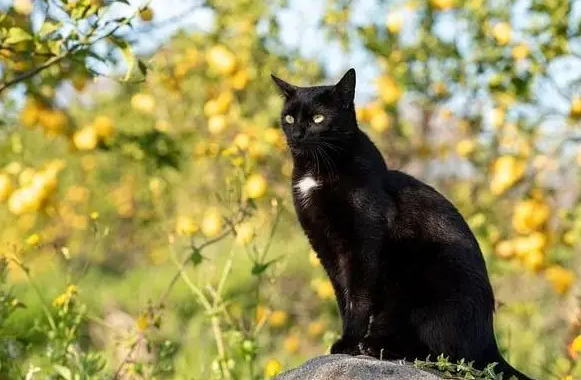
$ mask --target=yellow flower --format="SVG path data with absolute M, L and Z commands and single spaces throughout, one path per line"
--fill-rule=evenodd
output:
M 574 231 L 570 230 L 563 234 L 563 239 L 564 243 L 570 246 L 571 246 L 575 245 L 578 241 L 579 239 L 579 235 Z
M 515 46 L 512 51 L 512 55 L 515 60 L 522 60 L 526 58 L 530 52 L 530 48 L 525 44 L 522 44 Z
M 97 220 L 99 217 L 99 213 L 95 211 L 96 212 L 92 212 L 90 215 L 90 218 L 93 220 Z
M 251 199 L 256 199 L 262 197 L 266 193 L 267 187 L 267 183 L 265 178 L 260 174 L 251 174 L 248 178 L 244 187 L 244 191 L 246 196 Z
M 218 210 L 214 209 L 209 209 L 205 214 L 202 221 L 201 227 L 201 231 L 206 237 L 211 238 L 217 236 L 222 230 L 222 224 L 223 224 L 221 216 Z
M 498 107 L 491 110 L 491 123 L 493 127 L 497 128 L 501 126 L 504 122 L 505 118 L 505 112 L 503 108 Z
M 3 202 L 7 200 L 13 192 L 14 191 L 14 187 L 13 183 L 11 179 L 7 174 L 1 173 L 0 174 L 0 202 Z
M 267 144 L 275 145 L 279 144 L 282 140 L 281 138 L 281 134 L 279 130 L 275 128 L 267 128 L 264 133 L 263 137 L 265 142 L 269 143 Z
M 247 245 L 251 242 L 254 235 L 254 228 L 252 224 L 247 222 L 239 225 L 236 229 L 236 242 L 238 245 L 243 246 Z
M 68 301 L 69 297 L 65 294 L 63 293 L 55 298 L 53 301 L 53 305 L 58 307 L 59 306 L 63 306 Z
M 356 119 L 361 122 L 368 122 L 369 120 L 369 113 L 366 107 L 357 107 L 356 110 Z
M 14 10 L 18 13 L 24 16 L 28 15 L 32 12 L 33 8 L 33 4 L 31 0 L 14 0 L 13 5 Z
M 542 201 L 533 199 L 528 199 L 518 203 L 515 208 L 512 220 L 513 229 L 520 233 L 529 233 L 536 230 L 544 225 L 544 223 L 548 220 L 550 213 L 550 209 L 549 205 Z
M 500 45 L 505 45 L 509 43 L 511 38 L 512 30 L 510 24 L 509 24 L 505 22 L 501 22 L 493 26 L 492 32 L 493 36 Z
M 271 314 L 269 318 L 269 324 L 274 327 L 281 327 L 285 325 L 288 319 L 288 315 L 285 311 L 281 310 L 276 310 L 271 313 Z
M 402 13 L 400 12 L 390 12 L 387 17 L 386 20 L 386 26 L 389 32 L 394 33 L 399 33 L 401 30 L 404 23 L 404 19 Z
M 114 133 L 114 124 L 110 117 L 104 115 L 100 115 L 95 118 L 93 122 L 93 125 L 96 135 L 101 138 L 110 138 Z
M 198 226 L 191 217 L 184 215 L 179 215 L 176 220 L 176 224 L 175 229 L 177 234 L 182 235 L 193 235 L 198 230 Z
M 545 274 L 546 278 L 550 281 L 558 294 L 565 294 L 570 289 L 573 284 L 575 280 L 575 275 L 572 271 L 557 265 L 553 265 L 545 270 Z
M 509 240 L 505 240 L 498 243 L 495 248 L 495 254 L 499 257 L 505 259 L 512 257 L 514 255 L 515 251 L 513 242 Z
M 263 322 L 267 317 L 270 312 L 270 310 L 267 306 L 263 305 L 257 305 L 255 319 L 256 323 L 259 324 Z
M 136 320 L 136 326 L 138 330 L 142 332 L 146 330 L 150 325 L 149 321 L 146 315 L 140 314 Z
M 464 139 L 457 143 L 456 148 L 457 153 L 462 157 L 466 157 L 467 156 L 473 152 L 475 148 L 475 144 L 473 140 L 471 139 Z
M 73 296 L 71 295 L 76 295 L 78 292 L 78 287 L 76 285 L 72 284 L 67 287 L 66 292 L 67 294 Z
M 73 143 L 76 148 L 80 150 L 90 150 L 94 149 L 97 145 L 98 141 L 98 137 L 95 129 L 91 126 L 87 126 L 75 132 L 73 136 Z
M 395 103 L 401 98 L 402 92 L 394 78 L 388 75 L 385 75 L 380 77 L 376 80 L 376 84 L 380 97 L 384 103 L 390 105 Z
M 581 97 L 575 97 L 577 98 L 573 99 L 570 110 L 570 116 L 573 117 L 577 118 L 581 117 Z
M 250 80 L 251 79 L 249 70 L 246 69 L 236 72 L 230 81 L 232 85 L 233 88 L 239 90 L 243 89 L 247 85 Z
M 72 284 L 67 287 L 67 288 L 64 293 L 56 297 L 53 301 L 53 306 L 58 307 L 64 306 L 65 305 L 69 303 L 74 297 L 74 296 L 78 294 L 78 287 Z
M 31 246 L 35 246 L 36 245 L 40 242 L 40 238 L 39 234 L 35 234 L 37 233 L 31 235 L 26 239 L 26 243 Z
M 314 267 L 320 266 L 321 265 L 320 260 L 317 255 L 315 251 L 311 249 L 309 252 L 309 260 L 310 264 Z
M 522 161 L 513 156 L 499 156 L 494 162 L 492 166 L 492 177 L 490 183 L 490 190 L 495 195 L 499 195 L 503 193 L 507 190 L 523 176 L 527 165 Z
M 578 357 L 578 355 L 581 351 L 581 334 L 577 336 L 573 339 L 573 340 L 569 346 L 569 352 L 570 350 L 571 357 L 576 358 Z
M 139 16 L 144 22 L 148 22 L 152 20 L 154 15 L 153 10 L 149 7 L 145 7 L 139 11 Z
M 223 115 L 213 115 L 215 116 L 211 116 L 208 120 L 208 130 L 211 134 L 215 135 L 220 133 L 226 129 L 228 122 L 227 123 L 227 118 Z
M 370 125 L 373 129 L 379 133 L 381 133 L 385 131 L 390 127 L 391 123 L 389 116 L 386 112 L 382 109 L 372 115 L 370 119 Z
M 152 95 L 144 93 L 138 93 L 133 95 L 131 101 L 131 106 L 136 110 L 146 113 L 152 113 L 155 109 L 155 99 Z
M 447 10 L 455 6 L 456 0 L 431 0 L 432 5 L 436 8 L 442 10 Z
M 537 272 L 543 268 L 544 264 L 544 257 L 542 253 L 542 252 L 536 250 L 530 252 L 523 257 L 523 263 L 526 268 L 534 272 Z
M 267 362 L 264 369 L 264 376 L 267 378 L 272 378 L 279 374 L 281 371 L 282 367 L 279 361 L 273 358 L 272 358 L 267 361 Z
M 233 145 L 243 151 L 247 149 L 249 145 L 250 141 L 250 137 L 246 134 L 244 133 L 240 133 L 235 136 L 234 140 Z
M 541 252 L 545 249 L 547 242 L 547 237 L 544 233 L 540 232 L 535 232 L 531 234 L 526 236 L 520 236 L 513 239 L 513 248 L 518 257 L 523 257 L 534 251 Z
M 316 338 L 318 337 L 323 333 L 326 326 L 325 322 L 321 320 L 317 320 L 312 322 L 308 325 L 308 335 L 312 338 Z
M 334 289 L 330 281 L 328 280 L 323 280 L 317 287 L 316 291 L 319 298 L 326 300 L 329 299 L 333 299 L 334 295 Z
M 284 340 L 283 344 L 285 351 L 292 354 L 297 352 L 299 348 L 300 344 L 300 340 L 296 335 L 292 334 L 287 337 Z
M 222 45 L 215 45 L 208 50 L 206 54 L 206 60 L 211 69 L 219 74 L 226 75 L 233 73 L 236 67 L 236 57 L 229 49 Z
M 25 187 L 17 190 L 11 195 L 8 201 L 8 208 L 10 212 L 16 215 L 20 215 L 31 212 L 38 211 L 41 207 L 44 199 L 43 198 L 42 189 L 38 188 L 29 187 Z

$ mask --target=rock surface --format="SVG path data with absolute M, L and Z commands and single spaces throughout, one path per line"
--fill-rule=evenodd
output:
M 352 357 L 348 355 L 336 354 L 322 356 L 311 359 L 302 365 L 278 375 L 274 380 L 440 380 L 442 378 L 430 373 L 405 364 L 386 361 L 381 361 L 371 357 L 363 356 Z

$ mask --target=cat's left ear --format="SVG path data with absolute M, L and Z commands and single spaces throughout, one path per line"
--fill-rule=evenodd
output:
M 291 98 L 295 93 L 297 88 L 293 85 L 279 78 L 272 74 L 271 73 L 271 77 L 274 82 L 278 87 L 281 92 L 282 95 L 287 99 Z
M 355 95 L 356 77 L 355 68 L 350 68 L 333 88 L 333 91 L 337 93 L 340 97 L 343 105 L 347 107 L 353 104 Z

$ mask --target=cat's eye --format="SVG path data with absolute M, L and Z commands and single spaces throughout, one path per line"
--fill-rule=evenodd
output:
M 314 123 L 318 124 L 322 122 L 324 120 L 324 116 L 320 114 L 316 114 L 318 115 L 314 115 L 313 119 Z
M 294 117 L 290 115 L 286 115 L 284 118 L 285 122 L 289 124 L 293 124 L 294 122 Z

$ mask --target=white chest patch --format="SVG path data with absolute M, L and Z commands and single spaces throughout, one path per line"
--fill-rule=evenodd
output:
M 320 186 L 320 183 L 316 181 L 313 177 L 307 175 L 300 180 L 296 183 L 295 188 L 298 190 L 300 195 L 303 200 L 306 200 L 312 191 L 314 189 Z

